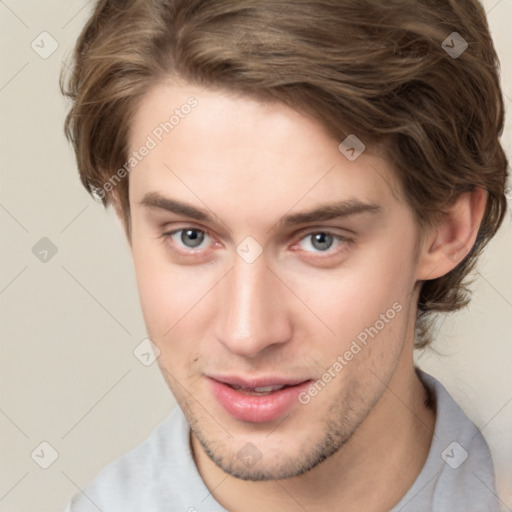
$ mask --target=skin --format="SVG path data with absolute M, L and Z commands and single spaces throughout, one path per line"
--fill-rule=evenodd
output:
M 435 424 L 435 412 L 425 405 L 426 391 L 414 371 L 412 358 L 417 297 L 421 280 L 439 277 L 453 268 L 473 243 L 484 210 L 485 194 L 480 190 L 460 196 L 443 222 L 427 232 L 419 230 L 410 207 L 404 202 L 399 183 L 388 163 L 370 146 L 352 163 L 338 149 L 339 143 L 319 123 L 279 103 L 261 103 L 245 97 L 168 82 L 155 85 L 142 100 L 131 126 L 130 151 L 140 147 L 154 128 L 193 95 L 199 103 L 129 174 L 131 228 L 130 242 L 147 333 L 161 352 L 157 363 L 191 426 L 191 445 L 199 473 L 217 501 L 230 511 L 337 510 L 342 502 L 345 510 L 386 511 L 396 504 L 416 479 L 427 457 Z M 206 376 L 214 374 L 252 376 L 270 375 L 316 380 L 343 355 L 360 332 L 374 324 L 396 302 L 403 308 L 308 404 L 296 403 L 287 416 L 267 423 L 244 422 L 231 417 L 213 397 Z M 379 205 L 379 211 L 282 228 L 278 223 L 282 217 L 341 200 L 354 200 Z M 153 192 L 205 210 L 214 218 L 210 221 L 199 220 L 142 203 Z M 236 247 L 251 235 L 264 251 L 250 264 L 236 253 Z M 262 456 L 252 467 L 243 465 L 237 455 L 249 442 L 256 446 Z M 190 247 L 190 240 L 178 230 L 199 230 L 207 235 L 198 247 Z M 314 243 L 315 233 L 337 234 L 326 247 Z

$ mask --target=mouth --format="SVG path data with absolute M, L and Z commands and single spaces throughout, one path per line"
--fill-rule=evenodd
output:
M 299 407 L 298 395 L 310 385 L 313 379 L 293 379 L 277 377 L 270 377 L 254 379 L 248 379 L 233 377 L 215 376 L 217 377 L 208 377 L 210 388 L 214 397 L 227 413 L 234 418 L 245 422 L 258 423 L 274 421 L 295 407 Z
M 256 387 L 254 388 L 237 386 L 233 385 L 226 384 L 230 387 L 235 390 L 236 390 L 245 395 L 252 396 L 267 396 L 283 389 L 291 386 L 286 385 L 268 386 Z

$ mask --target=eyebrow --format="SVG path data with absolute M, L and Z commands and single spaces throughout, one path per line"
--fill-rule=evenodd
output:
M 326 204 L 307 211 L 285 215 L 278 221 L 277 225 L 281 227 L 287 227 L 314 222 L 318 222 L 341 218 L 365 213 L 376 214 L 382 212 L 382 207 L 376 203 L 368 202 L 364 202 L 354 199 L 349 199 L 341 201 Z M 138 204 L 151 208 L 160 209 L 201 221 L 210 222 L 215 222 L 214 218 L 205 210 L 177 200 L 163 196 L 157 192 L 148 192 Z

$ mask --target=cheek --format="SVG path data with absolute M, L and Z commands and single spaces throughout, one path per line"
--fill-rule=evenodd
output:
M 404 309 L 413 283 L 413 271 L 411 258 L 403 256 L 409 254 L 404 248 L 391 243 L 384 242 L 370 250 L 361 251 L 338 268 L 326 271 L 312 268 L 304 268 L 300 271 L 289 267 L 284 279 L 303 301 L 312 314 L 308 315 L 310 327 L 316 326 L 329 336 L 329 332 L 338 339 L 351 340 L 366 328 L 372 325 L 398 301 Z
M 208 276 L 193 266 L 178 266 L 170 264 L 165 255 L 165 247 L 156 247 L 154 242 L 145 244 L 134 241 L 132 251 L 139 295 L 143 314 L 149 336 L 159 346 L 165 338 L 171 339 L 185 326 L 190 330 L 201 311 L 200 303 L 210 287 Z

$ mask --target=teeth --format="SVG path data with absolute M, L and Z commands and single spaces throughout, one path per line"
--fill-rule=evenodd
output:
M 231 385 L 231 387 L 238 390 L 238 389 L 242 389 L 244 391 L 260 393 L 266 393 L 282 389 L 287 386 L 283 385 L 270 386 L 251 388 L 243 388 L 240 386 L 235 385 Z
M 285 386 L 283 385 L 279 385 L 281 386 L 272 386 L 260 387 L 254 388 L 254 391 L 259 392 L 266 392 L 283 389 Z

